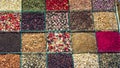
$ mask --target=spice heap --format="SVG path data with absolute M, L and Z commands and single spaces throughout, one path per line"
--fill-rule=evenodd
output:
M 109 11 L 113 11 L 115 6 L 114 7 L 115 3 L 115 0 L 92 0 L 93 6 L 93 11 L 107 11 L 105 10 Z
M 23 33 L 22 36 L 22 51 L 25 52 L 45 52 L 46 50 L 46 45 L 45 38 L 45 34 L 43 33 Z
M 97 52 L 97 46 L 96 42 L 95 35 L 94 33 L 85 33 L 81 32 L 83 33 L 72 33 L 72 43 L 73 47 L 72 45 L 73 49 L 73 53 L 74 53 L 77 54 L 75 53 L 88 52 Z M 86 42 L 87 42 L 87 43 L 86 44 Z
M 46 55 L 42 53 L 26 53 L 28 54 L 23 54 L 22 57 L 22 68 L 46 68 Z
M 74 68 L 99 68 L 98 57 L 98 55 L 96 54 L 85 53 L 83 54 L 75 54 L 73 55 L 74 61 Z
M 114 32 L 110 31 L 108 32 L 98 32 L 97 31 L 96 36 L 98 40 L 97 39 L 98 45 L 98 51 L 101 52 L 119 52 L 120 50 L 120 42 L 119 44 L 120 40 L 120 34 L 118 32 Z
M 34 0 L 36 1 L 32 0 L 22 0 L 22 11 L 44 11 L 45 9 L 45 1 L 43 0 Z
M 0 11 L 21 11 L 21 4 L 22 0 L 0 0 Z
M 119 56 L 120 58 L 120 53 L 104 53 L 100 54 L 99 58 L 100 56 L 100 68 L 110 68 L 108 67 L 115 68 L 119 68 L 120 66 L 120 60 Z
M 91 10 L 92 9 L 92 5 L 91 0 L 69 0 L 70 4 L 70 10 L 72 11 L 76 11 L 76 10 L 80 11 L 85 10 Z
M 47 41 L 48 49 L 49 52 L 70 52 L 71 51 L 70 40 L 70 34 L 68 33 L 48 33 L 47 39 L 48 37 Z
M 70 13 L 70 29 L 76 31 L 76 30 L 79 31 L 93 31 L 94 29 L 94 23 L 92 21 L 92 13 L 89 11 L 74 11 Z
M 92 14 L 94 15 L 94 21 L 95 29 L 98 31 L 117 31 L 118 29 L 118 27 L 116 17 L 114 12 L 96 12 Z
M 23 12 L 22 14 L 22 18 L 21 29 L 24 31 L 28 30 L 31 31 L 38 31 L 46 29 L 45 28 L 45 22 L 44 13 L 38 12 Z
M 73 64 L 72 55 L 70 54 L 63 54 L 57 53 L 59 54 L 48 54 L 48 68 L 58 68 L 56 67 L 63 68 L 73 68 Z
M 9 12 L 0 12 L 0 31 L 6 31 L 4 32 L 8 31 L 6 32 L 10 31 L 9 32 L 11 31 L 14 32 L 12 31 L 16 32 L 20 31 L 20 17 L 21 17 L 19 13 Z
M 3 68 L 20 68 L 20 55 L 18 54 L 1 54 L 0 57 L 0 67 Z
M 68 4 L 68 0 L 47 0 L 46 3 L 46 10 L 49 11 L 59 11 L 62 10 L 60 11 L 64 10 L 68 10 L 69 8 Z
M 4 32 L 0 32 L 0 52 L 20 52 L 20 33 L 17 33 L 13 32 L 15 33 L 9 32 L 11 33 Z
M 46 29 L 49 30 L 69 30 L 68 16 L 68 12 L 64 11 L 56 12 L 52 12 L 50 11 L 46 13 Z

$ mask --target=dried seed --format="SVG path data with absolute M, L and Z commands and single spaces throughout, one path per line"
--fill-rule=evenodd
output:
M 118 29 L 118 27 L 116 17 L 114 12 L 95 12 L 94 14 L 93 12 L 94 18 L 95 29 L 98 31 L 117 31 Z
M 70 54 L 62 54 L 58 53 L 60 54 L 48 54 L 48 68 L 73 68 L 72 57 L 72 55 Z
M 45 52 L 46 50 L 46 46 L 45 37 L 44 33 L 23 33 L 22 36 L 22 51 L 25 52 Z
M 81 32 L 83 33 L 72 33 L 72 41 L 73 53 L 87 52 L 97 52 L 97 48 L 95 34 L 93 33 L 85 33 Z
M 46 15 L 46 29 L 49 30 L 69 30 L 68 17 L 68 13 L 66 12 L 47 12 Z
M 94 25 L 92 21 L 92 13 L 89 11 L 73 11 L 75 12 L 71 12 L 70 15 L 70 26 L 71 30 L 78 30 L 76 31 L 82 30 L 86 30 L 93 31 L 94 30 L 94 26 L 92 25 Z
M 73 54 L 74 64 L 74 68 L 99 68 L 98 57 L 98 55 L 96 54 L 85 53 L 81 54 Z
M 4 11 L 21 11 L 21 4 L 22 0 L 0 0 L 0 12 L 1 10 Z
M 1 54 L 0 57 L 0 67 L 3 68 L 20 68 L 20 56 L 16 54 Z

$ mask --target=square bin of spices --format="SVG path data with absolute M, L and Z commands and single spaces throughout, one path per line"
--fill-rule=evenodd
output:
M 71 47 L 70 38 L 70 33 L 64 32 L 66 33 L 59 33 L 49 32 L 47 35 L 47 51 L 50 52 L 71 52 L 72 51 Z

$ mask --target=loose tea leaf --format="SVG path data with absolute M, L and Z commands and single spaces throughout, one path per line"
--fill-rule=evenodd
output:
M 115 14 L 114 12 L 95 12 L 94 14 L 93 12 L 94 18 L 94 22 L 96 31 L 117 31 L 118 30 L 118 26 Z
M 73 53 L 87 52 L 97 52 L 97 48 L 95 34 L 93 33 L 86 33 L 80 32 L 82 33 L 72 33 L 72 41 Z
M 45 29 L 45 20 L 44 16 L 45 18 L 44 13 L 38 12 L 23 12 L 22 15 L 22 20 L 21 27 L 23 31 L 26 30 L 32 30 L 30 31 L 35 30 L 40 30 L 40 31 Z
M 0 57 L 0 68 L 20 68 L 20 56 L 16 54 L 1 54 Z
M 11 32 L 16 32 L 20 31 L 20 17 L 21 19 L 20 13 L 15 12 L 17 13 L 11 12 L 0 12 L 0 31 Z
M 69 6 L 68 8 L 68 0 L 46 0 L 46 10 L 48 11 L 53 10 L 57 11 L 55 10 L 68 10 Z
M 43 33 L 23 33 L 22 36 L 22 51 L 25 52 L 45 52 L 46 50 L 46 45 L 45 38 L 45 34 Z
M 89 11 L 72 11 L 74 12 L 70 12 L 70 26 L 71 30 L 78 30 L 76 31 L 82 30 L 82 31 L 86 30 L 93 31 L 94 30 L 94 26 L 92 25 L 94 25 L 92 21 L 92 13 Z
M 98 51 L 101 52 L 120 52 L 120 34 L 117 32 L 112 32 L 108 31 L 110 32 L 97 32 L 96 34 L 98 46 Z
M 91 0 L 69 0 L 70 4 L 70 11 L 79 10 L 79 11 L 86 10 L 92 10 Z
M 4 32 L 0 33 L 0 52 L 20 52 L 20 33 L 14 33 L 16 32 L 12 33 L 5 33 L 7 32 L 3 33 Z
M 68 16 L 68 12 L 47 12 L 46 15 L 46 29 L 49 30 L 69 30 Z
M 21 4 L 22 0 L 0 0 L 0 11 L 21 11 Z
M 22 0 L 22 10 L 25 11 L 44 11 L 45 9 L 45 0 Z
M 98 55 L 97 54 L 83 53 L 81 54 L 73 54 L 74 64 L 74 68 L 99 68 L 98 57 Z
M 42 53 L 26 53 L 22 55 L 22 68 L 46 68 L 46 55 Z
M 57 53 L 59 54 L 48 54 L 48 68 L 73 68 L 73 61 L 72 63 L 73 59 L 72 61 L 72 55 L 70 54 L 63 54 Z

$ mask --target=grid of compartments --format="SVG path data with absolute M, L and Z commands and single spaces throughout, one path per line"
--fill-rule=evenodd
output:
M 120 68 L 120 24 L 119 20 L 120 16 L 120 1 L 118 0 L 0 0 L 0 68 Z

